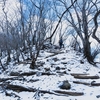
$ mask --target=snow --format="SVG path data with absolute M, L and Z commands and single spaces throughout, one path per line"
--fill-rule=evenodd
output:
M 10 84 L 18 85 L 26 87 L 29 87 L 37 89 L 49 91 L 58 90 L 63 90 L 58 87 L 61 85 L 64 80 L 68 80 L 71 85 L 71 89 L 69 90 L 64 90 L 65 91 L 82 92 L 85 94 L 82 96 L 72 96 L 68 95 L 64 96 L 60 96 L 46 93 L 45 94 L 41 93 L 39 95 L 39 99 L 35 97 L 36 92 L 17 92 L 10 90 L 6 90 L 7 92 L 12 93 L 12 92 L 19 96 L 21 98 L 19 99 L 16 97 L 11 96 L 6 96 L 0 86 L 0 100 L 86 100 L 87 98 L 93 100 L 99 100 L 100 98 L 100 97 L 97 98 L 98 95 L 100 95 L 100 90 L 99 86 L 89 86 L 80 84 L 76 84 L 72 82 L 75 81 L 86 82 L 90 83 L 93 81 L 100 83 L 100 79 L 76 79 L 72 76 L 69 74 L 74 73 L 87 73 L 91 75 L 96 75 L 100 76 L 100 69 L 98 64 L 98 67 L 93 66 L 87 62 L 87 60 L 82 58 L 82 54 L 76 51 L 75 51 L 71 48 L 65 48 L 67 49 L 63 49 L 56 51 L 59 52 L 57 55 L 53 56 L 49 56 L 53 54 L 53 53 L 46 50 L 40 52 L 40 56 L 38 58 L 37 63 L 42 62 L 45 64 L 37 69 L 33 70 L 29 68 L 31 66 L 28 64 L 19 64 L 13 65 L 12 63 L 10 67 L 10 64 L 9 67 L 5 73 L 4 71 L 1 75 L 0 73 L 0 78 L 6 78 L 15 77 L 13 76 L 9 76 L 10 72 L 18 72 L 22 73 L 26 72 L 37 71 L 38 73 L 34 75 L 27 76 L 23 76 L 24 80 L 18 81 L 20 80 L 16 80 L 10 81 Z M 41 75 L 41 72 L 45 72 L 46 70 L 47 67 L 49 70 L 48 72 L 54 73 L 56 75 Z M 81 65 L 80 60 L 84 60 L 84 64 L 82 64 Z M 40 81 L 33 82 L 30 80 L 34 80 L 37 79 Z M 57 58 L 56 62 L 52 59 Z M 61 70 L 56 70 L 57 67 L 61 68 L 59 69 Z M 65 70 L 66 74 L 64 72 Z M 62 52 L 64 53 L 59 53 Z M 54 52 L 56 52 L 55 50 Z M 66 64 L 63 64 L 64 63 Z

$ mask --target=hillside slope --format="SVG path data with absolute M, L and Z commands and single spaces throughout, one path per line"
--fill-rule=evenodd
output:
M 1 74 L 0 75 L 0 100 L 84 100 L 88 98 L 88 99 L 95 100 L 99 100 L 100 98 L 100 68 L 91 65 L 85 60 L 87 59 L 83 59 L 82 54 L 73 50 L 72 48 L 65 48 L 67 49 L 55 50 L 41 50 L 40 54 L 37 61 L 37 68 L 33 70 L 29 68 L 30 66 L 30 64 L 26 64 L 25 62 L 19 64 L 13 65 L 9 65 L 9 69 L 5 72 Z M 68 81 L 71 87 L 68 90 L 65 86 L 63 89 L 60 88 L 63 84 L 64 81 Z M 28 63 L 30 63 L 29 60 Z

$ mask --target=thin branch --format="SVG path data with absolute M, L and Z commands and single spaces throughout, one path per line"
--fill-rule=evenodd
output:
M 40 9 L 40 7 L 39 7 L 31 0 L 32 4 L 37 8 Z
M 54 30 L 50 37 L 46 38 L 47 39 L 43 41 L 46 41 L 48 39 L 52 38 L 56 31 L 64 15 L 73 5 L 77 0 L 76 0 L 63 12 Z
M 100 39 L 96 36 L 96 32 L 98 27 L 98 24 L 97 19 L 100 13 L 100 10 L 95 14 L 94 19 L 95 28 L 92 35 L 93 38 L 96 39 L 97 42 L 100 43 Z

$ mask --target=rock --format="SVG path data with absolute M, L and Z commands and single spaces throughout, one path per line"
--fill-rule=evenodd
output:
M 68 71 L 71 71 L 69 68 Z
M 37 67 L 38 67 L 42 66 L 46 63 L 42 61 L 38 61 L 36 62 L 37 64 L 36 63 Z
M 63 64 L 69 64 L 66 62 L 60 62 Z
M 53 58 L 52 60 L 56 61 L 55 62 L 60 60 L 57 58 Z
M 84 64 L 84 61 L 80 60 L 80 63 L 83 64 Z
M 65 60 L 67 58 L 62 58 L 62 60 Z
M 62 85 L 58 86 L 62 89 L 70 89 L 71 88 L 71 84 L 67 81 L 69 80 L 64 80 L 66 81 L 63 81 Z
M 43 69 L 45 69 L 45 71 L 50 71 L 50 69 L 51 68 L 47 67 Z
M 66 68 L 61 68 L 61 70 L 66 70 Z
M 100 71 L 98 72 L 99 74 L 100 72 Z
M 49 62 L 49 59 L 47 59 L 47 62 Z
M 95 96 L 98 98 L 100 98 L 100 95 Z
M 56 66 L 56 70 L 60 70 L 60 69 L 59 65 L 57 68 Z

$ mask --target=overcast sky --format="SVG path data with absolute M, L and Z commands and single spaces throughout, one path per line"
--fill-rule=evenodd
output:
M 4 19 L 5 15 L 3 11 L 4 8 L 4 10 L 7 14 L 8 18 L 8 20 L 15 20 L 17 14 L 17 18 L 18 16 L 18 9 L 20 5 L 18 1 L 19 0 L 6 0 L 6 2 L 5 3 L 0 1 L 0 21 Z

